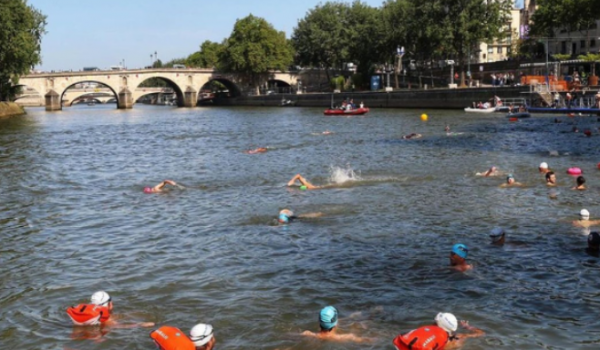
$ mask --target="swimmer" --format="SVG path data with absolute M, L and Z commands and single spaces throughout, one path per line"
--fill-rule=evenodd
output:
M 268 151 L 268 149 L 264 147 L 261 147 L 251 150 L 244 151 L 244 153 L 249 154 L 253 154 L 264 153 Z
M 491 239 L 492 246 L 493 245 L 501 246 L 504 245 L 505 241 L 505 232 L 502 228 L 498 227 L 496 227 L 490 232 L 489 236 Z
M 462 244 L 455 244 L 452 248 L 450 255 L 450 264 L 452 267 L 454 269 L 461 272 L 464 272 L 473 268 L 473 266 L 467 263 L 466 260 L 468 253 L 468 249 L 466 245 Z
M 600 234 L 597 232 L 591 232 L 588 236 L 587 242 L 588 244 L 586 251 L 588 254 L 596 257 L 600 257 Z
M 417 139 L 422 137 L 422 135 L 417 133 L 410 133 L 412 134 L 405 135 L 401 138 L 406 139 Z
M 328 130 L 326 130 L 322 132 L 322 135 L 330 135 L 334 133 Z
M 294 216 L 294 212 L 288 209 L 284 209 L 279 212 L 278 220 L 277 218 L 277 220 L 278 224 L 283 225 L 288 224 L 294 220 L 296 219 L 305 218 L 315 218 L 319 217 L 323 215 L 321 212 L 310 213 L 295 215 Z
M 67 313 L 75 325 L 80 326 L 89 326 L 98 325 L 109 326 L 117 328 L 154 327 L 154 322 L 147 322 L 128 324 L 120 324 L 111 316 L 113 308 L 113 304 L 112 299 L 109 294 L 103 291 L 98 291 L 92 295 L 90 304 L 81 304 L 67 308 Z
M 542 162 L 539 166 L 539 168 L 538 169 L 541 174 L 545 174 L 549 172 L 548 164 L 546 162 Z
M 483 177 L 495 176 L 499 175 L 499 172 L 497 167 L 495 166 L 493 166 L 486 171 L 487 172 L 481 173 L 476 173 L 476 176 L 485 176 Z
M 445 130 L 446 133 L 449 133 L 450 131 L 450 126 L 448 125 L 446 125 L 444 130 Z
M 505 183 L 499 186 L 502 187 L 510 187 L 519 186 L 523 186 L 523 184 L 516 182 L 514 177 L 512 174 L 508 174 L 506 179 L 506 183 Z
M 170 180 L 164 180 L 164 181 L 153 187 L 145 187 L 144 189 L 144 193 L 155 193 L 162 192 L 164 187 L 168 184 L 172 186 L 178 186 L 174 181 Z
M 300 189 L 305 189 L 310 190 L 323 188 L 323 186 L 317 186 L 312 184 L 307 180 L 299 174 L 296 174 L 287 184 L 288 187 L 294 186 L 297 180 L 301 183 Z
M 585 183 L 586 181 L 584 177 L 582 176 L 578 176 L 576 179 L 576 186 L 571 189 L 576 190 L 586 190 Z
M 573 225 L 579 227 L 588 228 L 592 226 L 599 225 L 600 225 L 600 220 L 590 220 L 590 214 L 588 210 L 584 209 L 582 209 L 579 214 L 580 216 L 579 220 L 577 220 L 573 221 Z
M 552 187 L 556 186 L 556 176 L 554 172 L 552 171 L 548 171 L 545 176 L 546 180 L 546 185 Z
M 344 342 L 350 342 L 363 343 L 373 341 L 369 338 L 360 337 L 352 333 L 340 334 L 337 333 L 338 317 L 338 312 L 336 308 L 332 306 L 327 306 L 321 310 L 319 316 L 319 321 L 320 331 L 316 333 L 307 330 L 302 333 L 303 336 L 308 336 L 318 338 L 324 340 L 328 340 Z
M 190 330 L 189 338 L 185 333 L 175 327 L 167 326 L 163 326 L 149 334 L 153 340 L 160 350 L 194 350 L 211 350 L 214 348 L 216 341 L 213 331 L 212 325 L 199 323 Z
M 464 334 L 455 334 L 458 327 L 458 323 L 456 317 L 450 313 L 438 313 L 434 320 L 435 324 L 421 327 L 413 330 L 405 334 L 398 335 L 392 342 L 398 350 L 422 349 L 424 350 L 443 349 L 448 350 L 453 349 L 457 349 L 463 346 L 466 339 L 478 337 L 485 335 L 485 332 L 475 327 L 469 325 L 468 321 L 461 321 L 460 326 L 471 332 Z

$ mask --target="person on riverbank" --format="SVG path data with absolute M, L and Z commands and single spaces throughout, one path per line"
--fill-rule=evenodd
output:
M 194 326 L 190 331 L 189 337 L 185 335 L 185 333 L 175 327 L 167 326 L 163 326 L 150 333 L 150 337 L 161 350 L 211 350 L 214 348 L 216 341 L 213 331 L 212 325 L 200 323 Z
M 442 349 L 446 350 L 457 349 L 463 346 L 466 340 L 470 338 L 485 336 L 485 332 L 475 327 L 469 325 L 468 321 L 461 321 L 460 325 L 470 333 L 462 334 L 455 334 L 458 328 L 458 322 L 455 316 L 450 313 L 438 313 L 434 320 L 434 324 L 421 327 L 404 334 L 399 335 L 392 341 L 397 350 L 409 350 L 413 349 L 428 350 L 437 350 Z
M 300 174 L 296 174 L 287 184 L 288 187 L 294 186 L 296 183 L 296 181 L 300 182 L 301 186 L 300 187 L 301 190 L 310 190 L 323 188 L 325 186 L 318 186 L 314 185 L 307 180 Z
M 163 191 L 163 189 L 167 184 L 173 186 L 178 186 L 177 183 L 171 180 L 165 180 L 153 187 L 145 187 L 143 191 L 148 194 L 153 193 L 158 193 Z
M 301 333 L 304 336 L 315 337 L 324 340 L 328 340 L 344 342 L 354 342 L 359 343 L 370 342 L 372 339 L 358 336 L 352 333 L 341 334 L 337 333 L 338 325 L 338 312 L 336 308 L 332 306 L 326 306 L 319 312 L 319 321 L 320 331 L 316 333 L 307 330 Z
M 450 264 L 452 268 L 460 272 L 464 272 L 472 269 L 474 267 L 467 263 L 466 259 L 468 255 L 468 249 L 466 245 L 458 243 L 460 244 L 455 244 L 452 248 L 450 255 Z
M 486 171 L 482 173 L 477 172 L 475 175 L 478 176 L 488 177 L 491 176 L 495 176 L 499 175 L 499 172 L 497 167 L 496 166 L 492 166 Z
M 579 220 L 576 220 L 572 222 L 574 226 L 579 227 L 588 228 L 592 226 L 599 225 L 600 225 L 600 220 L 590 220 L 590 212 L 586 209 L 582 209 L 580 212 L 579 217 L 580 215 Z
M 557 185 L 556 182 L 556 176 L 554 172 L 552 171 L 550 171 L 545 174 L 546 184 L 548 186 L 553 187 Z
M 323 213 L 319 212 L 300 214 L 298 215 L 294 215 L 294 212 L 288 209 L 284 209 L 279 212 L 278 220 L 277 218 L 277 220 L 279 225 L 285 225 L 290 223 L 294 220 L 304 218 L 315 218 L 320 217 L 324 214 Z
M 550 171 L 550 170 L 547 163 L 545 162 L 541 162 L 538 168 L 539 174 L 540 172 L 543 176 L 544 175 Z
M 586 252 L 590 255 L 596 257 L 600 257 L 600 234 L 597 232 L 591 232 L 588 236 L 587 243 L 587 247 Z
M 244 153 L 249 154 L 253 154 L 264 153 L 268 151 L 268 148 L 264 147 L 260 147 L 258 148 L 244 151 Z
M 576 179 L 576 183 L 575 187 L 571 188 L 574 190 L 586 190 L 585 182 L 586 182 L 585 178 L 582 176 L 578 176 Z
M 90 304 L 81 304 L 67 308 L 67 313 L 75 325 L 80 326 L 91 326 L 98 325 L 109 326 L 117 328 L 154 327 L 154 322 L 147 322 L 127 324 L 120 324 L 112 317 L 113 304 L 112 299 L 109 294 L 104 291 L 99 291 L 91 295 Z
M 523 184 L 516 182 L 513 174 L 508 174 L 506 179 L 506 183 L 500 185 L 500 187 L 514 187 L 523 186 Z

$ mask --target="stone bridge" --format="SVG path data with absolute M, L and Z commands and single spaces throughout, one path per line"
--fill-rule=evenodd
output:
M 154 89 L 139 87 L 144 81 L 154 78 L 165 81 L 174 91 L 177 97 L 178 107 L 196 107 L 198 99 L 198 94 L 203 87 L 213 81 L 218 81 L 227 87 L 232 96 L 238 96 L 258 93 L 260 87 L 266 87 L 274 83 L 297 88 L 299 80 L 297 74 L 292 72 L 272 72 L 251 78 L 240 74 L 223 73 L 210 69 L 183 69 L 162 68 L 158 69 L 123 70 L 115 71 L 92 71 L 33 74 L 21 77 L 18 85 L 27 87 L 29 91 L 35 91 L 44 98 L 46 111 L 62 110 L 62 102 L 68 90 L 78 84 L 91 82 L 103 84 L 116 98 L 118 108 L 123 109 L 131 108 L 140 97 L 156 91 L 144 91 Z

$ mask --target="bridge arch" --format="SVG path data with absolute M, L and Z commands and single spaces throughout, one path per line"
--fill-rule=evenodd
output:
M 289 83 L 285 81 L 280 79 L 272 78 L 267 81 L 265 94 L 275 93 L 276 94 L 288 94 L 292 93 L 292 85 Z
M 201 91 L 205 90 L 210 90 L 214 93 L 224 93 L 229 95 L 226 97 L 238 97 L 242 95 L 241 90 L 238 85 L 229 79 L 221 77 L 210 78 L 201 88 Z M 221 89 L 224 85 L 225 89 Z M 219 91 L 219 88 L 221 84 L 221 88 Z
M 60 99 L 61 105 L 65 96 L 68 92 L 68 90 L 75 86 L 79 84 L 90 83 L 98 84 L 105 88 L 109 90 L 118 102 L 118 93 L 110 86 L 104 83 L 99 81 L 89 80 L 80 81 L 74 82 L 70 85 L 65 88 L 60 95 Z M 72 106 L 73 102 L 79 98 L 83 96 L 92 94 L 95 92 L 82 92 L 81 94 L 75 97 L 70 100 L 66 101 L 69 106 Z
M 21 88 L 21 92 L 16 96 L 14 102 L 18 102 L 20 104 L 24 106 L 44 106 L 43 96 L 38 90 L 25 84 L 17 84 L 13 87 L 17 88 Z
M 174 81 L 170 79 L 160 75 L 155 75 L 146 77 L 137 84 L 133 93 L 133 99 L 134 103 L 138 101 L 141 97 L 158 92 L 154 91 L 150 92 L 144 90 L 144 86 L 142 86 L 144 83 L 152 79 L 155 79 L 164 82 L 167 86 L 171 88 L 176 96 L 177 106 L 182 107 L 185 105 L 185 98 L 184 93 L 185 93 L 179 85 Z M 150 85 L 148 88 L 152 88 Z

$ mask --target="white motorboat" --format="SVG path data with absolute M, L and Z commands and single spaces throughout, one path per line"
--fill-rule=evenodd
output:
M 485 108 L 476 108 L 468 107 L 464 109 L 466 111 L 464 112 L 482 113 L 491 113 L 496 111 L 496 109 L 495 107 Z

